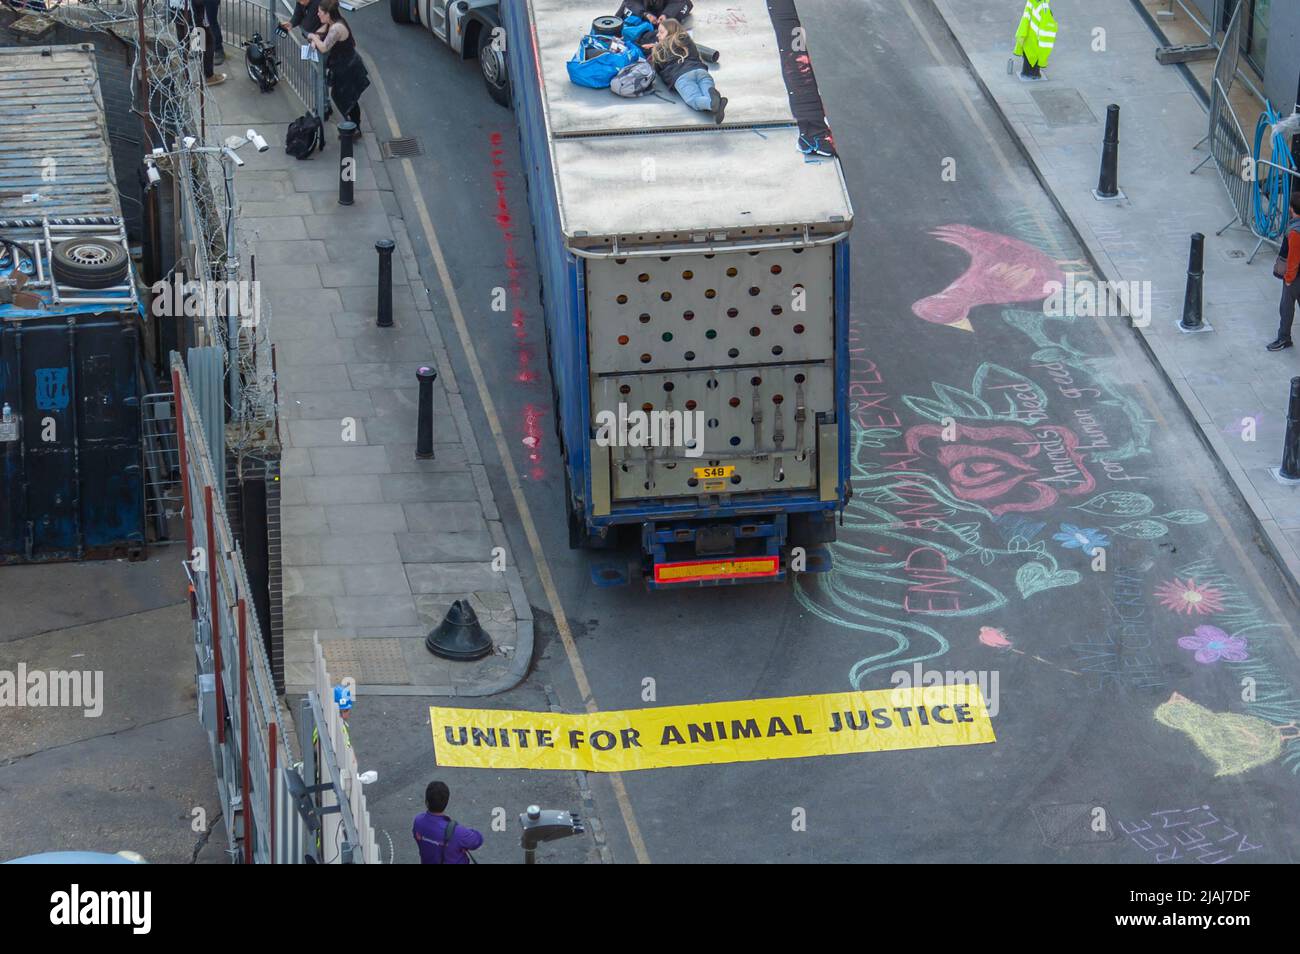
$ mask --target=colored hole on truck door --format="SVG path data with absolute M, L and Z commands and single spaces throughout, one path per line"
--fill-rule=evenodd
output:
M 705 337 L 710 340 L 715 339 L 717 334 L 716 330 L 710 329 L 705 332 Z
M 648 313 L 642 313 L 639 317 L 639 321 L 644 324 L 649 323 L 651 319 L 651 315 Z
M 663 384 L 663 389 L 665 392 L 669 392 L 673 391 L 675 386 L 672 381 L 665 381 Z
M 750 382 L 751 386 L 756 387 L 761 386 L 762 382 L 761 377 L 757 376 L 752 376 Z
M 687 321 L 692 321 L 695 317 L 695 313 L 691 310 L 687 310 L 683 312 L 683 319 Z
M 783 312 L 783 308 L 779 305 L 773 305 L 771 309 L 771 313 L 775 316 L 780 316 Z
M 641 283 L 647 283 L 650 279 L 650 275 L 647 273 L 642 273 L 638 275 L 638 281 Z
M 686 351 L 683 358 L 687 361 L 694 361 L 696 356 L 693 351 Z
M 739 313 L 737 308 L 733 307 L 728 308 L 726 313 L 729 318 L 736 318 Z
M 782 269 L 781 265 L 777 264 L 773 264 L 770 268 L 770 272 L 775 275 L 781 273 Z
M 668 291 L 663 291 L 660 296 L 662 301 L 666 302 L 672 300 L 672 294 Z
M 631 390 L 629 385 L 624 384 L 619 387 L 620 394 L 625 396 L 629 394 Z
M 653 404 L 650 402 L 646 402 L 642 404 L 641 409 L 643 412 L 650 413 L 653 409 Z
M 717 293 L 715 289 L 710 288 L 705 290 L 705 295 L 706 299 L 712 299 L 716 297 Z
M 751 286 L 748 291 L 750 296 L 757 297 L 760 293 L 760 289 L 756 286 Z
M 697 406 L 697 402 L 692 399 L 686 402 L 685 406 L 687 410 L 695 410 Z
M 782 404 L 784 399 L 782 394 L 775 394 L 772 398 L 772 402 L 777 405 Z
M 728 350 L 728 356 L 733 359 L 739 357 L 739 350 L 736 348 L 732 348 Z
M 795 334 L 803 334 L 805 330 L 805 326 L 802 324 L 795 324 L 792 329 Z
M 685 280 L 691 280 L 694 276 L 693 271 L 688 269 L 683 271 L 681 277 Z
M 738 274 L 738 270 L 735 266 L 727 267 L 726 274 L 729 277 L 736 277 Z
M 771 350 L 771 353 L 775 356 L 779 356 L 783 354 L 783 347 L 780 345 L 774 345 Z
M 755 326 L 750 328 L 749 334 L 754 337 L 761 335 L 761 329 L 757 326 Z
M 625 294 L 619 294 L 616 299 L 617 303 L 621 305 L 628 303 L 628 296 Z
M 629 335 L 621 335 L 617 338 L 619 345 L 624 346 L 628 344 L 630 340 Z
M 740 403 L 740 399 L 737 397 L 733 397 L 728 401 L 729 405 L 733 408 L 739 407 Z
M 687 479 L 687 483 L 688 487 L 694 487 L 698 486 L 698 479 L 693 477 Z
M 652 358 L 649 353 L 643 353 L 640 357 L 640 361 L 647 364 L 651 362 Z
M 741 437 L 733 435 L 729 440 L 730 446 L 738 446 L 741 442 Z
M 806 380 L 806 376 L 802 373 L 797 373 L 794 378 L 795 383 L 800 384 L 804 383 Z
M 717 389 L 718 385 L 718 380 L 715 378 L 710 378 L 706 383 L 706 388 L 713 390 Z
M 673 334 L 670 332 L 664 332 L 661 337 L 664 342 L 671 342 L 673 339 Z
M 706 423 L 709 428 L 716 428 L 720 425 L 718 419 L 714 418 L 710 418 Z

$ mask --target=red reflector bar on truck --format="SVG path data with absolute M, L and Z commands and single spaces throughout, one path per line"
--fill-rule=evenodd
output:
M 767 556 L 750 558 L 717 560 L 701 560 L 654 564 L 654 583 L 674 583 L 710 579 L 724 579 L 774 576 L 779 573 L 779 556 Z

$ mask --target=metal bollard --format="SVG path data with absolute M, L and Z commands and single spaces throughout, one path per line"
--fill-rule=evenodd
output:
M 1300 481 L 1300 376 L 1291 378 L 1287 422 L 1281 466 L 1279 473 L 1281 479 L 1292 481 Z
M 392 305 L 392 256 L 396 245 L 391 239 L 381 239 L 374 244 L 379 256 L 377 312 L 377 327 L 387 328 L 393 326 Z
M 437 371 L 429 367 L 422 367 L 417 370 L 417 378 L 419 386 L 417 436 L 415 455 L 417 459 L 426 460 L 434 458 L 433 428 L 433 384 L 437 376 Z
M 1102 159 L 1098 185 L 1094 192 L 1094 197 L 1098 199 L 1113 199 L 1121 196 L 1117 183 L 1119 116 L 1120 106 L 1111 103 L 1108 107 L 1103 143 Z
M 1179 324 L 1181 330 L 1190 332 L 1207 330 L 1202 318 L 1203 302 L 1203 281 L 1204 235 L 1198 232 L 1191 235 L 1191 242 L 1183 314 Z
M 339 205 L 350 206 L 354 204 L 354 186 L 356 175 L 356 168 L 354 156 L 354 136 L 358 128 L 356 124 L 349 121 L 345 121 L 339 125 L 340 139 L 340 166 L 339 189 Z

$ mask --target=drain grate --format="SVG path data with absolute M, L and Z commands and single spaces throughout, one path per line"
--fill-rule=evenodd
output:
M 396 638 L 370 637 L 371 638 L 322 640 L 321 647 L 330 674 L 337 682 L 350 675 L 360 686 L 372 685 L 405 685 L 411 683 L 402 649 L 402 641 Z
M 418 138 L 412 137 L 403 137 L 385 141 L 382 145 L 382 153 L 386 159 L 395 158 L 405 158 L 423 155 L 423 150 Z

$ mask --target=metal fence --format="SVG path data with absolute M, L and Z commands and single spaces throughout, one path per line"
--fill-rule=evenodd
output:
M 300 759 L 296 760 L 289 742 L 294 732 L 280 705 L 265 644 L 254 610 L 243 556 L 228 521 L 199 414 L 183 362 L 173 353 L 172 378 L 186 540 L 185 568 L 190 581 L 199 717 L 209 736 L 230 857 L 238 863 L 379 863 L 379 857 L 353 755 L 318 645 L 316 649 L 317 688 L 309 693 L 298 724 Z
M 297 30 L 282 38 L 275 35 L 276 23 L 289 20 L 292 4 L 274 5 L 276 0 L 268 0 L 272 7 L 252 0 L 222 0 L 220 18 L 223 35 L 238 39 L 238 47 L 245 44 L 257 33 L 268 42 L 274 42 L 279 60 L 279 75 L 304 105 L 305 109 L 323 117 L 326 104 L 326 85 L 323 60 L 302 59 L 301 48 L 304 44 Z

